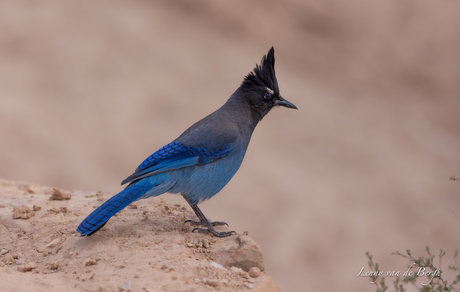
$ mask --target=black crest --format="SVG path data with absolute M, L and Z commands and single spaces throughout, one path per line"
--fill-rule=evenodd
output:
M 253 71 L 246 76 L 242 85 L 246 85 L 247 87 L 260 86 L 265 86 L 271 89 L 275 92 L 275 95 L 279 95 L 279 90 L 274 68 L 275 62 L 274 53 L 274 49 L 272 46 L 267 55 L 263 56 L 260 64 L 256 64 L 256 66 Z

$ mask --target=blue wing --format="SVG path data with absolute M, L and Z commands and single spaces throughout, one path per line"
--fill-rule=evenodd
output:
M 122 185 L 131 182 L 136 181 L 142 178 L 166 171 L 197 165 L 202 165 L 223 157 L 227 155 L 232 149 L 233 143 L 228 144 L 221 148 L 210 152 L 206 147 L 195 148 L 193 147 L 188 147 L 179 142 L 171 142 L 157 151 L 142 162 L 132 175 L 122 181 Z

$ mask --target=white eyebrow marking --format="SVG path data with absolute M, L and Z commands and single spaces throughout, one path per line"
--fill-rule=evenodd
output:
M 273 95 L 274 93 L 275 92 L 271 89 L 267 87 L 266 88 L 267 92 Z

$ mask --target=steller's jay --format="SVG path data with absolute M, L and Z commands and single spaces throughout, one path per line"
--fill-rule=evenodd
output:
M 295 105 L 281 97 L 279 90 L 274 68 L 274 47 L 268 53 L 254 69 L 244 79 L 240 87 L 236 90 L 222 107 L 193 125 L 172 142 L 160 149 L 150 156 L 137 168 L 133 174 L 124 180 L 121 184 L 130 183 L 125 189 L 105 202 L 82 221 L 77 230 L 83 236 L 93 234 L 106 224 L 111 217 L 134 201 L 160 195 L 164 193 L 180 193 L 193 209 L 200 222 L 185 221 L 204 228 L 196 228 L 192 231 L 211 233 L 215 236 L 222 237 L 228 236 L 236 232 L 217 232 L 212 226 L 228 225 L 224 222 L 209 222 L 198 207 L 199 203 L 211 198 L 227 184 L 237 171 L 241 164 L 245 154 L 253 132 L 259 121 L 275 106 L 280 106 L 297 109 Z

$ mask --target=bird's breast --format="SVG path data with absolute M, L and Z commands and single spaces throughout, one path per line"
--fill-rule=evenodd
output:
M 222 158 L 204 165 L 193 166 L 180 170 L 180 174 L 177 178 L 176 186 L 170 191 L 174 193 L 180 193 L 186 197 L 192 204 L 204 201 L 210 198 L 219 192 L 232 178 L 239 168 L 245 155 L 246 149 L 241 149 L 239 152 L 234 150 L 226 156 Z

